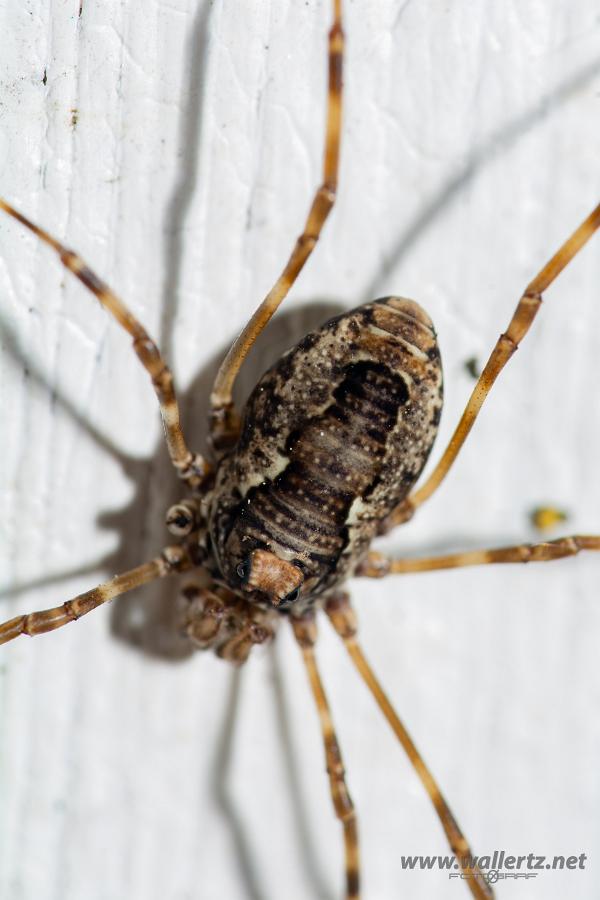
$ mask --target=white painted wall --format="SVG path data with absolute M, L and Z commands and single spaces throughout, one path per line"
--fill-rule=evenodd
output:
M 0 192 L 83 254 L 159 339 L 178 376 L 189 434 L 203 440 L 207 392 L 219 358 L 276 276 L 301 226 L 321 165 L 328 2 L 86 1 L 78 18 L 78 0 L 1 0 L 0 5 Z M 234 674 L 209 654 L 186 655 L 170 631 L 176 583 L 143 591 L 50 636 L 13 642 L 0 650 L 0 897 L 10 900 L 238 900 L 340 897 L 342 844 L 330 808 L 317 725 L 296 650 L 286 632 L 243 670 L 233 726 Z M 347 92 L 339 201 L 314 257 L 244 378 L 247 389 L 271 356 L 332 312 L 393 291 L 422 301 L 436 322 L 445 363 L 447 399 L 437 457 L 473 386 L 464 359 L 486 356 L 525 284 L 600 197 L 600 21 L 595 0 L 524 0 L 509 2 L 365 0 L 346 4 Z M 600 717 L 598 560 L 591 557 L 541 566 L 476 569 L 352 584 L 364 645 L 478 852 L 589 854 L 588 870 L 498 885 L 499 898 L 596 897 L 600 846 Z M 178 491 L 164 452 L 154 396 L 122 333 L 47 251 L 9 220 L 0 220 L 0 618 L 51 606 L 154 554 L 165 538 L 161 516 Z M 498 385 L 450 478 L 413 523 L 387 541 L 394 553 L 425 553 L 533 539 L 526 513 L 540 501 L 569 508 L 568 531 L 599 532 L 600 236 L 553 286 L 532 332 Z M 467 897 L 466 889 L 439 872 L 402 873 L 400 853 L 446 853 L 443 836 L 424 793 L 324 622 L 320 654 L 360 818 L 366 899 Z

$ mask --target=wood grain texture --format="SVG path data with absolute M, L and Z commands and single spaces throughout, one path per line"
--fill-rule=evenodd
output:
M 161 345 L 179 381 L 190 442 L 203 450 L 208 392 L 219 360 L 286 260 L 319 177 L 326 80 L 325 49 L 330 12 L 327 2 L 84 2 L 49 0 L 0 4 L 0 192 L 74 248 L 115 288 Z M 142 591 L 53 634 L 5 646 L 0 655 L 0 896 L 16 900 L 337 898 L 341 888 L 342 848 L 330 803 L 316 718 L 292 635 L 281 632 L 273 652 L 260 650 L 239 678 L 211 654 L 189 654 L 169 636 L 176 586 Z M 600 25 L 594 0 L 486 4 L 370 0 L 346 4 L 348 46 L 345 119 L 338 200 L 313 259 L 242 376 L 245 393 L 277 352 L 331 315 L 386 293 L 412 297 L 427 309 L 438 331 L 446 380 L 446 403 L 432 465 L 452 431 L 474 382 L 463 365 L 473 355 L 484 361 L 527 282 L 600 198 Z M 595 897 L 600 805 L 600 719 L 598 561 L 591 556 L 541 565 L 411 575 L 352 586 L 362 643 L 477 852 L 589 854 L 589 870 L 499 884 L 499 898 Z M 151 556 L 166 542 L 163 513 L 179 496 L 162 441 L 155 398 L 125 336 L 52 256 L 10 220 L 0 222 L 0 610 L 3 619 L 56 604 Z M 413 521 L 377 546 L 389 553 L 427 555 L 536 539 L 526 519 L 531 507 L 549 503 L 571 511 L 563 533 L 600 533 L 598 458 L 600 450 L 600 245 L 594 240 L 551 290 L 530 334 L 500 379 L 451 476 Z M 469 896 L 440 872 L 402 873 L 400 853 L 446 853 L 445 842 L 426 797 L 325 621 L 317 653 L 358 814 L 365 900 Z

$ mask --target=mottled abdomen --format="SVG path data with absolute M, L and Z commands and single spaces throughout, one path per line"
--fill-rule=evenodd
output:
M 266 549 L 303 569 L 302 598 L 314 597 L 350 576 L 377 530 L 377 526 L 406 495 L 422 471 L 434 441 L 442 407 L 442 371 L 437 343 L 430 319 L 415 302 L 399 298 L 384 298 L 335 318 L 307 336 L 264 374 L 247 402 L 239 444 L 220 464 L 210 519 L 212 543 L 222 575 L 231 587 L 238 588 L 244 563 L 254 549 Z

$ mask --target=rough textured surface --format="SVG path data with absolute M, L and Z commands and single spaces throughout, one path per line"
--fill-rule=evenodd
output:
M 76 248 L 119 291 L 164 347 L 182 387 L 188 431 L 202 444 L 207 391 L 219 359 L 284 262 L 318 181 L 324 113 L 326 2 L 82 2 L 15 2 L 0 4 L 0 189 L 17 205 Z M 248 666 L 240 680 L 212 654 L 187 655 L 168 635 L 175 585 L 122 600 L 55 634 L 2 647 L 0 663 L 0 896 L 16 900 L 67 900 L 336 897 L 342 884 L 341 839 L 330 805 L 316 720 L 296 649 L 287 633 Z M 243 375 L 246 393 L 278 352 L 332 314 L 386 293 L 413 297 L 427 309 L 438 331 L 446 379 L 446 402 L 435 460 L 473 386 L 464 361 L 484 358 L 509 317 L 523 286 L 600 197 L 600 24 L 595 0 L 490 3 L 369 0 L 347 4 L 347 100 L 339 200 L 307 271 Z M 590 854 L 590 870 L 499 884 L 499 897 L 594 897 L 600 825 L 600 719 L 598 565 L 593 557 L 540 565 L 417 575 L 353 586 L 364 645 L 478 851 Z M 153 554 L 164 538 L 162 513 L 178 494 L 162 445 L 155 400 L 124 335 L 42 247 L 10 221 L 0 223 L 1 582 L 3 617 L 54 604 Z M 599 532 L 600 241 L 596 239 L 550 291 L 532 332 L 499 382 L 450 478 L 414 521 L 381 544 L 397 553 L 426 553 L 532 539 L 527 512 L 541 502 L 555 503 L 571 513 L 564 530 Z M 440 828 L 419 785 L 324 622 L 319 650 L 357 807 L 363 847 L 365 898 L 468 896 L 441 872 L 401 873 L 400 853 L 446 853 Z

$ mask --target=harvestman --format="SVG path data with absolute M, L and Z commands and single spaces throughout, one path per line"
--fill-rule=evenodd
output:
M 572 536 L 552 541 L 409 560 L 393 560 L 367 548 L 372 538 L 406 522 L 436 490 L 453 464 L 496 378 L 524 338 L 540 307 L 543 293 L 600 226 L 600 206 L 576 229 L 523 292 L 509 325 L 496 343 L 444 453 L 424 485 L 413 491 L 434 439 L 441 406 L 441 371 L 435 334 L 427 315 L 412 301 L 387 297 L 339 317 L 305 338 L 264 375 L 241 416 L 233 407 L 233 386 L 246 355 L 291 288 L 315 246 L 336 198 L 341 129 L 343 38 L 341 0 L 333 0 L 334 17 L 328 43 L 329 79 L 323 181 L 315 194 L 303 230 L 279 279 L 230 349 L 219 370 L 210 398 L 211 462 L 188 448 L 183 434 L 172 375 L 150 336 L 107 285 L 75 254 L 0 198 L 0 207 L 56 251 L 64 265 L 87 287 L 133 339 L 133 348 L 150 377 L 158 398 L 170 459 L 186 489 L 186 497 L 167 512 L 167 527 L 179 539 L 155 558 L 55 608 L 16 617 L 0 626 L 0 642 L 54 630 L 133 588 L 174 573 L 203 568 L 214 579 L 210 588 L 189 585 L 184 592 L 189 601 L 184 627 L 191 640 L 238 665 L 245 662 L 253 645 L 272 639 L 282 617 L 288 618 L 300 647 L 320 720 L 333 804 L 344 830 L 347 899 L 359 897 L 359 859 L 357 825 L 329 707 L 315 660 L 316 611 L 322 607 L 407 754 L 428 793 L 474 897 L 493 897 L 484 875 L 470 862 L 471 850 L 436 783 L 357 644 L 355 618 L 346 593 L 338 589 L 349 575 L 378 578 L 393 574 L 494 563 L 547 561 L 576 554 L 581 550 L 600 550 L 600 536 Z M 308 402 L 285 403 L 295 394 Z

